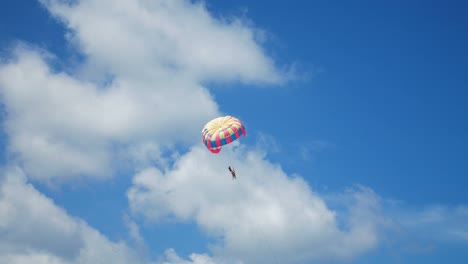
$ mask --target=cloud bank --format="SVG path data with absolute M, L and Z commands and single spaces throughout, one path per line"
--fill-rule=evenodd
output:
M 230 261 L 238 258 L 246 263 L 304 263 L 313 259 L 332 258 L 349 258 L 371 249 L 377 245 L 380 208 L 378 198 L 372 191 L 357 189 L 347 194 L 349 214 L 346 218 L 344 229 L 338 226 L 336 212 L 329 209 L 322 198 L 311 190 L 301 178 L 290 178 L 280 168 L 264 159 L 262 154 L 254 150 L 249 151 L 242 148 L 224 149 L 220 155 L 213 155 L 201 147 L 194 147 L 191 151 L 177 160 L 172 169 L 162 171 L 156 168 L 148 168 L 134 177 L 134 185 L 127 193 L 133 212 L 155 222 L 173 218 L 183 221 L 194 221 L 207 233 L 222 240 L 222 246 L 216 245 L 213 249 L 216 255 Z M 227 165 L 234 163 L 239 179 L 226 185 L 229 176 L 226 172 Z

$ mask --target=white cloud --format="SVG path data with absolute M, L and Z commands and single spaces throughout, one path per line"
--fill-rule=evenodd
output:
M 276 154 L 274 153 L 279 153 L 281 148 L 280 145 L 275 138 L 271 135 L 263 132 L 259 132 L 257 135 L 256 140 L 257 148 L 262 150 L 263 152 L 267 153 L 271 153 Z
M 283 79 L 270 59 L 258 44 L 256 34 L 257 30 L 246 25 L 241 19 L 235 18 L 229 21 L 214 18 L 207 10 L 202 2 L 178 0 L 159 0 L 155 1 L 143 0 L 82 0 L 77 3 L 70 4 L 66 1 L 56 0 L 40 0 L 54 14 L 61 19 L 70 30 L 69 38 L 88 58 L 91 65 L 120 76 L 152 79 L 170 76 L 174 78 L 190 78 L 198 81 L 225 80 L 238 80 L 250 82 L 261 82 L 276 83 Z
M 36 52 L 19 48 L 16 52 L 16 61 L 0 68 L 0 85 L 7 113 L 6 128 L 10 139 L 9 150 L 17 156 L 19 161 L 33 177 L 45 179 L 56 177 L 71 177 L 83 174 L 94 175 L 109 175 L 117 143 L 132 148 L 157 142 L 159 146 L 177 139 L 181 142 L 191 143 L 190 135 L 197 134 L 204 121 L 217 113 L 217 107 L 206 90 L 198 86 L 175 81 L 166 85 L 174 89 L 166 91 L 133 85 L 123 80 L 117 80 L 109 87 L 102 89 L 89 82 L 81 81 L 63 73 L 55 73 L 50 70 L 42 57 Z M 156 86 L 165 85 L 160 80 Z
M 222 261 L 216 260 L 206 254 L 196 254 L 194 253 L 189 256 L 189 260 L 185 260 L 178 256 L 178 255 L 174 249 L 167 249 L 165 253 L 164 259 L 160 262 L 157 263 L 160 264 L 222 264 Z
M 322 152 L 327 149 L 334 147 L 334 144 L 330 142 L 322 140 L 312 140 L 314 141 L 302 142 L 301 142 L 299 147 L 298 147 L 301 158 L 305 161 L 309 162 L 314 159 L 317 153 Z
M 80 219 L 69 215 L 65 210 L 55 205 L 53 201 L 39 192 L 29 183 L 20 168 L 7 168 L 0 173 L 0 264 L 24 264 L 28 263 L 51 264 L 88 264 L 93 263 L 148 264 L 155 263 L 148 258 L 146 251 L 139 251 L 140 247 L 146 247 L 138 227 L 130 218 L 126 218 L 130 234 L 136 243 L 136 248 L 132 248 L 123 241 L 115 242 L 111 241 Z M 165 254 L 163 263 L 168 264 L 207 264 L 218 263 L 206 254 L 191 254 L 189 261 L 181 259 L 173 249 L 168 249 Z
M 28 253 L 23 255 L 19 254 L 8 254 L 8 253 L 2 255 L 2 259 L 0 261 L 1 264 L 28 264 L 32 263 L 39 264 L 63 264 L 68 263 L 61 258 L 51 255 L 47 253 Z
M 51 200 L 43 195 L 27 182 L 25 177 L 21 170 L 17 168 L 3 171 L 0 177 L 0 263 L 67 263 L 74 264 L 97 263 L 149 263 L 122 242 L 112 242 L 81 220 L 70 216 L 61 208 L 56 206 Z
M 445 205 L 433 205 L 422 208 L 412 208 L 398 207 L 392 211 L 392 217 L 397 224 L 405 228 L 407 235 L 417 236 L 422 240 L 430 242 L 448 242 L 446 241 L 466 243 L 468 242 L 468 206 L 466 205 L 451 206 Z M 431 230 L 431 232 L 427 232 L 427 230 Z
M 193 220 L 210 235 L 222 238 L 223 243 L 212 245 L 212 255 L 193 253 L 183 260 L 172 248 L 167 250 L 163 259 L 155 262 L 146 258 L 145 251 L 138 251 L 138 247 L 146 247 L 138 226 L 129 217 L 127 222 L 131 236 L 135 240 L 137 248 L 131 248 L 124 242 L 113 242 L 78 218 L 72 217 L 29 184 L 21 169 L 9 169 L 0 173 L 0 263 L 63 263 L 72 264 L 101 263 L 216 264 L 245 263 L 313 263 L 317 259 L 349 258 L 368 251 L 376 246 L 379 238 L 379 227 L 382 223 L 382 200 L 372 190 L 360 186 L 327 200 L 331 204 L 340 204 L 346 207 L 335 212 L 327 207 L 321 197 L 314 193 L 299 179 L 291 180 L 277 167 L 261 159 L 258 153 L 250 152 L 244 157 L 240 157 L 246 150 L 238 149 L 232 151 L 226 148 L 221 155 L 208 154 L 206 150 L 195 148 L 192 152 L 182 157 L 173 170 L 163 173 L 151 168 L 135 177 L 135 184 L 128 193 L 133 212 L 155 222 L 171 214 L 181 221 Z M 422 210 L 401 211 L 400 217 L 393 216 L 412 232 L 433 233 L 432 238 L 441 241 L 448 239 L 465 241 L 467 213 L 466 206 L 449 207 L 437 206 Z M 231 181 L 224 165 L 228 161 L 235 163 L 239 176 L 237 181 Z M 410 246 L 428 248 L 434 247 L 419 243 Z
M 213 252 L 215 256 L 234 261 L 238 258 L 246 263 L 307 263 L 314 259 L 327 258 L 349 258 L 376 247 L 378 240 L 378 234 L 380 202 L 374 193 L 366 189 L 361 189 L 347 193 L 347 200 L 352 202 L 348 207 L 349 213 L 344 220 L 346 227 L 340 229 L 335 211 L 330 210 L 320 196 L 309 189 L 308 185 L 300 178 L 291 179 L 277 166 L 263 159 L 261 154 L 240 148 L 225 148 L 219 155 L 213 155 L 201 147 L 194 147 L 191 151 L 179 159 L 172 170 L 162 171 L 155 168 L 148 168 L 134 177 L 134 185 L 127 193 L 133 213 L 157 222 L 168 217 L 174 217 L 182 221 L 195 221 L 208 235 L 222 238 L 222 244 L 213 245 Z M 238 174 L 238 180 L 231 181 L 227 166 L 234 166 Z
M 255 39 L 256 30 L 235 19 L 229 22 L 216 19 L 207 11 L 203 4 L 184 1 L 85 0 L 72 3 L 68 1 L 40 1 L 54 16 L 62 21 L 68 30 L 68 38 L 84 56 L 84 63 L 77 69 L 68 69 L 68 73 L 50 69 L 54 59 L 51 55 L 27 46 L 16 47 L 10 60 L 5 60 L 0 66 L 0 89 L 7 114 L 5 123 L 9 141 L 8 148 L 14 161 L 23 167 L 31 177 L 47 181 L 84 176 L 106 177 L 112 174 L 117 163 L 128 163 L 129 168 L 143 166 L 158 159 L 162 148 L 170 148 L 174 143 L 191 144 L 199 141 L 198 135 L 200 129 L 206 121 L 220 114 L 216 103 L 201 82 L 238 80 L 250 82 L 277 83 L 283 78 Z M 113 80 L 104 85 L 99 81 L 111 75 Z

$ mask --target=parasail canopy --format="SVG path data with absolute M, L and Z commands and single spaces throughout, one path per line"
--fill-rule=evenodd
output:
M 226 116 L 222 117 L 219 117 L 212 120 L 207 123 L 202 130 L 202 140 L 205 145 L 212 153 L 216 154 L 220 152 L 223 145 L 229 144 L 237 139 L 242 135 L 246 136 L 246 132 L 244 126 L 240 120 L 234 117 L 230 116 Z

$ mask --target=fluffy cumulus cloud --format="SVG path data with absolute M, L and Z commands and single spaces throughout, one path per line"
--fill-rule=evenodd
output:
M 28 181 L 20 168 L 10 168 L 1 172 L 0 179 L 0 263 L 77 263 L 144 263 L 142 259 L 130 248 L 122 242 L 112 242 L 81 220 L 70 216 L 61 208 L 55 205 L 54 202 L 36 190 Z
M 16 167 L 4 169 L 0 173 L 0 264 L 24 264 L 28 263 L 51 264 L 78 264 L 101 263 L 136 264 L 162 264 L 210 264 L 214 263 L 209 256 L 201 254 L 192 254 L 189 260 L 182 260 L 173 249 L 168 249 L 163 260 L 156 262 L 150 260 L 135 248 L 130 247 L 124 240 L 115 242 L 110 240 L 78 218 L 70 216 L 64 209 L 57 206 L 53 201 L 42 194 L 31 185 L 21 169 Z M 129 229 L 132 234 L 139 231 Z
M 48 9 L 71 29 L 69 37 L 87 57 L 92 65 L 115 74 L 139 78 L 165 78 L 169 75 L 173 78 L 189 78 L 196 81 L 229 80 L 239 80 L 249 82 L 258 82 L 277 83 L 283 80 L 271 59 L 265 55 L 258 43 L 261 36 L 258 31 L 248 26 L 240 19 L 217 19 L 212 16 L 201 1 L 165 0 L 140 0 L 136 1 L 128 0 L 82 0 L 77 3 L 60 0 L 40 0 Z
M 166 81 L 137 85 L 124 79 L 116 79 L 109 87 L 101 88 L 90 82 L 78 80 L 64 73 L 53 72 L 44 61 L 44 55 L 34 51 L 18 48 L 16 52 L 14 61 L 0 68 L 0 83 L 7 115 L 6 120 L 6 128 L 10 140 L 9 149 L 25 167 L 30 175 L 44 179 L 56 177 L 70 177 L 83 174 L 101 176 L 108 175 L 116 148 L 129 146 L 144 152 L 144 146 L 161 142 L 174 142 L 176 135 L 183 142 L 187 143 L 190 134 L 197 132 L 205 120 L 217 113 L 217 106 L 207 91 L 194 83 L 188 83 L 183 80 Z
M 329 209 L 322 198 L 311 190 L 301 178 L 290 179 L 278 166 L 266 161 L 260 153 L 254 150 L 249 151 L 242 148 L 226 148 L 218 155 L 213 155 L 201 147 L 195 147 L 175 163 L 173 169 L 161 170 L 154 168 L 148 168 L 134 177 L 134 185 L 127 193 L 133 212 L 155 222 L 170 218 L 186 221 L 193 220 L 208 234 L 222 240 L 221 244 L 213 245 L 214 255 L 226 261 L 245 263 L 306 263 L 314 259 L 329 258 L 349 258 L 373 248 L 377 245 L 380 220 L 380 200 L 372 191 L 363 188 L 349 191 L 344 200 L 350 202 L 345 206 L 348 210 L 346 216 L 338 218 L 335 211 Z M 239 180 L 226 185 L 228 164 L 235 165 Z
M 0 89 L 7 116 L 5 125 L 9 139 L 9 151 L 18 163 L 24 166 L 29 176 L 44 180 L 68 178 L 86 175 L 105 177 L 113 173 L 111 162 L 123 154 L 126 160 L 138 162 L 149 157 L 158 158 L 162 148 L 171 146 L 175 143 L 191 143 L 195 141 L 193 136 L 208 119 L 219 115 L 218 107 L 206 88 L 200 84 L 205 81 L 240 80 L 251 82 L 277 83 L 282 79 L 271 60 L 257 43 L 256 30 L 243 24 L 241 20 L 221 20 L 213 18 L 202 4 L 176 0 L 166 1 L 132 1 L 128 0 L 108 1 L 83 0 L 79 1 L 68 1 L 42 0 L 42 4 L 67 28 L 69 40 L 84 59 L 80 66 L 67 72 L 57 71 L 51 68 L 54 58 L 49 53 L 24 46 L 16 48 L 11 57 L 0 66 Z
M 18 167 L 11 167 L 0 171 L 0 264 L 24 264 L 28 263 L 61 264 L 117 263 L 122 264 L 208 264 L 216 263 L 209 255 L 192 253 L 187 261 L 178 256 L 174 249 L 168 249 L 161 261 L 154 262 L 124 241 L 111 241 L 79 218 L 71 216 L 62 208 L 56 205 L 53 201 L 42 194 L 29 183 L 22 169 Z M 137 227 L 131 222 L 129 230 L 137 243 L 143 243 Z
M 202 147 L 195 147 L 181 157 L 170 167 L 161 168 L 149 167 L 135 175 L 132 186 L 127 193 L 132 214 L 155 224 L 166 221 L 195 222 L 205 233 L 216 241 L 210 247 L 210 255 L 191 254 L 190 260 L 182 260 L 172 249 L 166 252 L 167 263 L 321 263 L 331 261 L 348 261 L 381 246 L 391 247 L 395 254 L 410 253 L 425 254 L 433 250 L 435 245 L 445 242 L 467 244 L 468 214 L 467 205 L 452 206 L 438 205 L 425 208 L 416 208 L 381 197 L 368 187 L 357 185 L 347 189 L 342 193 L 315 193 L 301 177 L 287 176 L 280 166 L 265 159 L 265 153 L 256 149 L 246 149 L 241 144 L 223 148 L 220 154 L 214 155 Z M 234 166 L 239 178 L 226 185 L 230 176 L 227 170 L 228 165 Z

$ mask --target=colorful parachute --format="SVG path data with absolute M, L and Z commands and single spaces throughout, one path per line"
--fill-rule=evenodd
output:
M 202 131 L 202 141 L 211 152 L 216 154 L 220 152 L 223 145 L 229 144 L 237 139 L 241 136 L 241 132 L 246 137 L 246 132 L 242 122 L 238 119 L 231 116 L 225 116 L 216 118 L 208 122 L 204 127 Z

